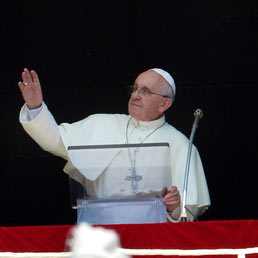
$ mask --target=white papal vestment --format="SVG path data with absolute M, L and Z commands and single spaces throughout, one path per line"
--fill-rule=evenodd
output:
M 128 143 L 141 143 L 144 139 L 144 143 L 150 143 L 165 142 L 169 143 L 170 149 L 171 173 L 172 185 L 176 186 L 182 197 L 184 182 L 185 168 L 189 142 L 187 138 L 180 132 L 172 126 L 165 122 L 164 116 L 157 120 L 148 122 L 142 121 L 138 121 L 128 115 L 114 114 L 100 114 L 92 115 L 80 121 L 71 124 L 65 123 L 58 125 L 49 111 L 44 102 L 42 106 L 35 117 L 31 117 L 31 114 L 25 104 L 20 113 L 20 121 L 26 132 L 39 144 L 41 148 L 67 160 L 64 171 L 72 177 L 86 186 L 88 190 L 93 191 L 100 197 L 108 197 L 111 195 L 122 193 L 122 188 L 125 183 L 125 180 L 119 184 L 114 177 L 110 176 L 102 172 L 112 165 L 112 158 L 103 159 L 103 168 L 95 173 L 88 174 L 83 170 L 83 174 L 79 172 L 68 158 L 67 146 L 90 145 L 121 144 L 126 144 L 126 130 L 128 135 Z M 195 146 L 193 146 L 190 166 L 188 186 L 187 205 L 190 210 L 195 214 L 202 214 L 210 204 L 209 194 L 204 172 L 199 154 Z M 158 127 L 160 127 L 152 134 L 150 133 Z

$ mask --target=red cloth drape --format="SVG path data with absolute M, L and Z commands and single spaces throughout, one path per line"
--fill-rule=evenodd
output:
M 200 249 L 245 248 L 258 247 L 258 220 L 236 220 L 232 221 L 215 221 L 195 222 L 173 223 L 143 224 L 109 225 L 103 227 L 114 230 L 119 234 L 122 248 L 132 249 Z M 0 227 L 0 252 L 58 252 L 69 251 L 65 249 L 65 242 L 73 225 L 63 225 L 61 226 L 36 226 L 14 227 Z M 257 255 L 249 255 L 246 257 L 257 257 Z

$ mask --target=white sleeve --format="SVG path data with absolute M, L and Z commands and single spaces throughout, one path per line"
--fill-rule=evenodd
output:
M 172 212 L 168 212 L 167 210 L 167 218 L 169 222 L 179 222 L 180 218 L 181 208 L 179 207 L 177 208 Z
M 24 129 L 32 138 L 32 139 L 36 141 L 42 149 L 65 159 L 68 159 L 67 151 L 64 145 L 60 135 L 59 128 L 54 118 L 48 109 L 44 102 L 39 109 L 33 110 L 29 110 L 26 104 L 22 107 L 19 119 Z
M 25 112 L 29 113 L 28 114 L 27 117 L 28 117 L 30 121 L 36 118 L 40 113 L 43 108 L 43 106 L 42 104 L 39 108 L 35 109 L 29 109 L 27 105 L 26 104 Z

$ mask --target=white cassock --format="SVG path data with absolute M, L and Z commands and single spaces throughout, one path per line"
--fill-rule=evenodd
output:
M 123 195 L 129 182 L 121 179 L 108 172 L 118 153 L 111 153 L 105 157 L 99 159 L 100 165 L 100 169 L 93 171 L 82 170 L 78 171 L 76 165 L 82 161 L 69 160 L 67 148 L 70 146 L 95 145 L 122 144 L 126 144 L 126 131 L 128 136 L 128 143 L 145 143 L 157 143 L 164 142 L 169 143 L 170 149 L 171 175 L 171 184 L 177 187 L 182 197 L 183 190 L 185 170 L 189 141 L 182 133 L 166 122 L 164 116 L 157 120 L 147 122 L 143 121 L 138 121 L 128 115 L 114 114 L 100 114 L 92 115 L 80 121 L 71 124 L 63 123 L 58 126 L 48 109 L 44 102 L 42 106 L 37 112 L 36 116 L 32 118 L 32 113 L 28 109 L 25 104 L 20 113 L 20 121 L 25 130 L 40 146 L 43 149 L 67 160 L 64 171 L 85 186 L 88 192 L 99 197 L 108 197 L 116 195 Z M 187 206 L 193 214 L 198 215 L 202 214 L 210 204 L 209 194 L 204 172 L 199 154 L 195 146 L 193 145 L 189 174 L 187 202 Z M 129 163 L 128 155 L 122 155 L 119 160 Z M 189 220 L 193 219 L 189 213 Z M 158 128 L 155 132 L 152 131 Z

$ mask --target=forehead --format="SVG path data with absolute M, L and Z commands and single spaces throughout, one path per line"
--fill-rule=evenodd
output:
M 149 88 L 150 89 L 159 88 L 164 82 L 164 81 L 163 77 L 156 73 L 157 72 L 151 71 L 147 71 L 142 73 L 136 78 L 135 82 L 135 86 L 136 85 L 139 87 L 144 87 L 144 86 Z

